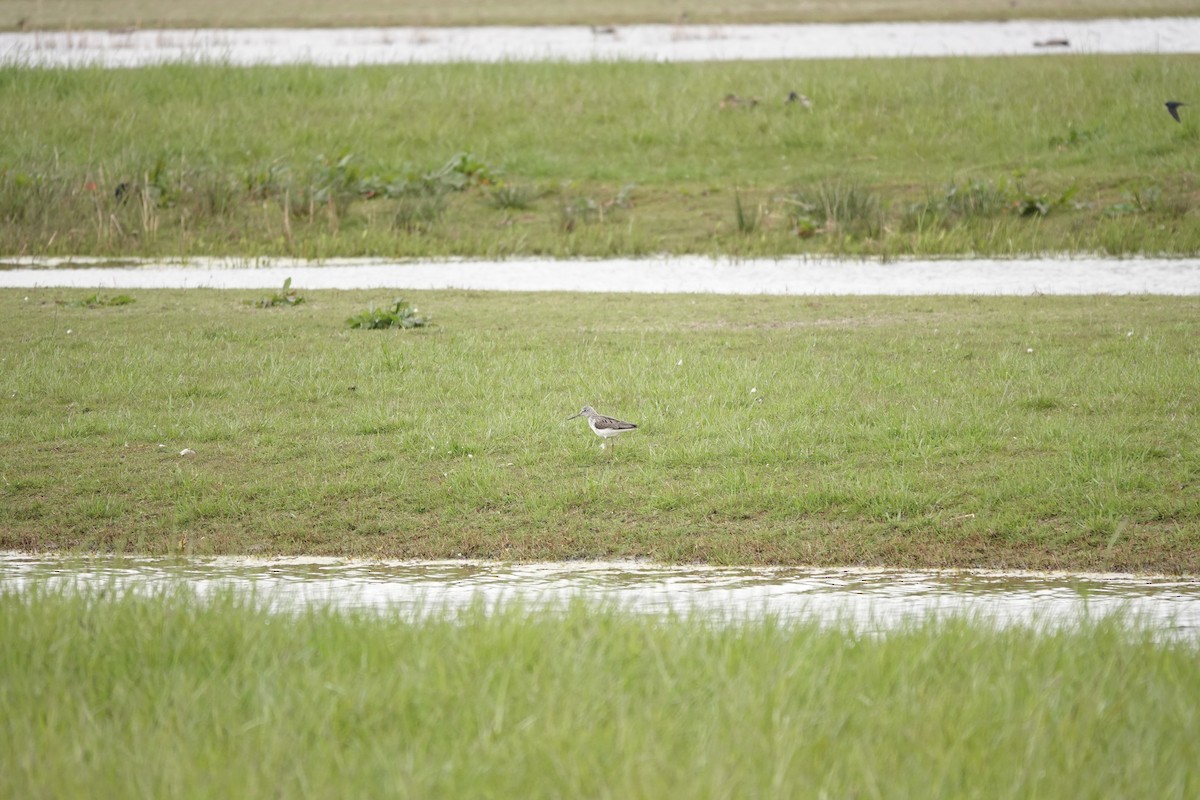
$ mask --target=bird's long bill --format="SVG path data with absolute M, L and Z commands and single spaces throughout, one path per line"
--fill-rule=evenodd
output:
M 581 412 L 566 418 L 568 420 L 576 418 L 580 416 L 582 416 L 583 412 Z

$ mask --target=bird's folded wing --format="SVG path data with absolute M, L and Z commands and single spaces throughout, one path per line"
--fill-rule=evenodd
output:
M 597 429 L 616 430 L 627 430 L 637 428 L 635 424 L 622 421 L 607 417 L 598 417 L 594 419 L 594 424 Z

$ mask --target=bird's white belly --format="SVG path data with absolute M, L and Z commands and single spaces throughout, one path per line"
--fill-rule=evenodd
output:
M 589 426 L 594 433 L 599 436 L 605 438 L 609 438 L 625 432 L 626 431 L 621 429 L 601 428 L 597 428 L 589 422 Z

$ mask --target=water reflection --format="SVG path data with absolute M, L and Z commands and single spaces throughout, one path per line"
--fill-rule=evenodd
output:
M 710 612 L 732 620 L 770 614 L 785 618 L 854 623 L 859 626 L 887 626 L 933 614 L 971 613 L 1000 623 L 1060 623 L 1122 611 L 1163 631 L 1193 637 L 1200 633 L 1200 579 L 1154 576 L 956 571 L 668 566 L 644 562 L 567 562 L 524 564 L 472 561 L 403 562 L 305 558 L 258 559 L 225 557 L 184 559 L 133 557 L 72 558 L 11 552 L 0 554 L 0 587 L 22 587 L 36 580 L 81 586 L 114 584 L 147 590 L 183 581 L 201 594 L 226 587 L 250 589 L 278 608 L 317 602 L 344 608 L 367 608 L 414 614 L 482 602 L 490 607 L 517 600 L 537 606 L 557 604 L 576 597 L 612 603 L 641 613 Z

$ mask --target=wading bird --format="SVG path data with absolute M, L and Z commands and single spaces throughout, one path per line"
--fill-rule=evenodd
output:
M 586 416 L 590 429 L 598 436 L 606 440 L 628 431 L 636 429 L 637 425 L 600 414 L 591 407 L 585 405 L 579 413 L 567 418 L 572 419 L 582 416 Z

